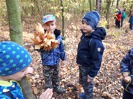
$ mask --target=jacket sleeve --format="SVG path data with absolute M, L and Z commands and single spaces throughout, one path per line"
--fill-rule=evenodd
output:
M 129 53 L 127 53 L 125 57 L 124 55 L 124 57 L 120 63 L 120 71 L 121 73 L 126 72 L 130 72 L 129 69 L 130 61 L 129 57 Z
M 59 46 L 60 54 L 60 58 L 61 60 L 65 60 L 66 58 L 66 54 L 64 49 L 64 45 L 62 41 L 62 37 L 60 35 L 58 39 L 60 43 Z
M 89 72 L 88 76 L 92 78 L 96 76 L 101 66 L 102 58 L 104 50 L 104 47 L 101 41 L 100 40 L 92 39 L 91 44 L 90 42 L 90 46 L 91 60 L 91 68 Z

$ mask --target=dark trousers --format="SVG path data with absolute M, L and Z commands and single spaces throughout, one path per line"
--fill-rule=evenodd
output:
M 122 28 L 123 24 L 124 19 L 122 17 L 121 19 L 121 26 Z
M 124 90 L 123 95 L 123 99 L 133 99 L 133 94 L 130 93 Z
M 59 86 L 59 65 L 55 65 L 57 66 L 44 66 L 44 71 L 42 72 L 44 72 L 45 86 L 46 90 L 48 88 L 55 88 Z
M 130 24 L 130 30 L 133 30 L 133 24 Z
M 88 76 L 88 71 L 91 69 L 89 67 L 81 66 L 79 66 L 79 82 L 82 86 L 83 87 L 86 98 L 87 99 L 93 99 L 93 87 L 94 83 L 92 82 L 87 82 Z
M 120 21 L 116 20 L 116 28 L 120 28 Z

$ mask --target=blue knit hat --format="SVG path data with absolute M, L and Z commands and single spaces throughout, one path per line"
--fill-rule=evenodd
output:
M 88 12 L 83 16 L 82 21 L 84 21 L 94 29 L 96 28 L 100 19 L 100 14 L 96 11 L 92 11 Z
M 16 73 L 24 69 L 29 66 L 30 62 L 31 64 L 32 59 L 30 55 L 27 50 L 23 47 L 19 45 L 16 43 L 9 41 L 2 41 L 4 42 L 0 42 L 0 76 L 8 76 Z
M 50 21 L 56 21 L 56 19 L 54 15 L 51 14 L 43 16 L 42 23 L 44 24 Z

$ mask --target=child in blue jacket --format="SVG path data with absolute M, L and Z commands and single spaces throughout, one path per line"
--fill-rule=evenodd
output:
M 25 76 L 33 73 L 33 68 L 29 66 L 32 61 L 32 59 L 30 55 L 27 50 L 18 44 L 14 42 L 8 41 L 2 41 L 4 42 L 0 42 L 0 99 L 25 99 L 24 94 L 23 96 L 22 90 L 18 82 L 19 81 Z M 48 89 L 40 95 L 39 99 L 51 99 L 53 94 L 53 93 L 51 89 Z
M 130 26 L 130 30 L 133 30 L 133 12 L 132 12 L 129 19 Z
M 120 64 L 121 73 L 123 77 L 122 86 L 123 84 L 124 90 L 123 95 L 123 99 L 133 99 L 133 48 L 131 48 L 126 55 L 122 60 Z
M 53 92 L 54 91 L 58 93 L 65 93 L 65 89 L 59 86 L 59 65 L 60 59 L 63 60 L 65 60 L 66 54 L 65 56 L 64 46 L 62 40 L 62 36 L 60 34 L 60 30 L 57 30 L 56 27 L 56 19 L 54 15 L 48 14 L 50 15 L 47 15 L 43 16 L 42 23 L 43 21 L 43 27 L 45 32 L 52 32 L 56 39 L 57 40 L 59 41 L 59 46 L 58 44 L 57 48 L 55 48 L 49 51 L 45 51 L 44 49 L 40 49 L 42 64 L 44 68 L 43 73 L 44 71 L 45 87 L 43 88 L 53 88 Z
M 80 83 L 82 86 L 84 90 L 84 94 L 80 95 L 80 98 L 83 99 L 93 99 L 93 80 L 94 78 L 97 74 L 101 66 L 103 51 L 104 53 L 104 46 L 102 42 L 106 35 L 106 33 L 105 29 L 101 27 L 97 27 L 98 23 L 100 19 L 100 16 L 98 12 L 96 11 L 90 11 L 85 14 L 82 19 L 82 26 L 81 31 L 82 33 L 81 40 L 78 45 L 77 56 L 77 63 L 79 66 L 79 79 Z

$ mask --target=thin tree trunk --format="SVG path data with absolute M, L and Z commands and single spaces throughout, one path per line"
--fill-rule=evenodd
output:
M 64 9 L 63 0 L 60 0 L 61 4 L 62 16 L 62 36 L 64 40 L 65 36 L 64 38 L 65 28 L 65 27 L 64 14 Z
M 20 82 L 20 84 L 22 88 L 23 93 L 25 97 L 25 99 L 36 99 L 36 98 L 33 94 L 31 88 L 31 86 L 26 77 L 24 77 Z
M 126 0 L 126 1 L 128 4 L 130 0 Z
M 119 0 L 117 0 L 116 8 L 120 7 L 119 6 Z
M 102 0 L 100 0 L 99 5 L 99 9 L 100 9 L 99 13 L 101 13 L 102 7 Z
M 88 1 L 90 5 L 90 11 L 92 11 L 92 2 L 93 1 L 89 0 Z
M 122 4 L 123 8 L 127 7 L 125 6 L 126 2 L 124 0 L 123 2 L 123 6 Z
M 116 0 L 113 0 L 112 3 L 111 7 L 112 6 L 113 6 L 115 1 Z
M 96 0 L 93 0 L 93 5 L 92 9 L 94 9 L 95 8 L 96 10 Z
M 11 41 L 17 42 L 17 43 L 22 45 L 22 41 L 23 43 L 22 38 L 22 29 L 21 20 L 20 11 L 19 0 L 6 0 L 7 9 L 8 15 L 9 25 L 10 33 L 10 37 Z
M 22 31 L 21 16 L 20 11 L 19 0 L 6 0 L 7 9 L 9 21 L 10 35 L 11 41 L 13 41 L 21 45 L 23 44 L 22 37 Z M 32 92 L 31 87 L 29 83 L 26 78 L 25 76 L 20 82 L 20 84 L 22 88 L 23 93 L 26 99 L 35 99 L 35 97 Z
M 107 3 L 107 7 L 106 5 L 107 9 L 106 17 L 107 23 L 107 28 L 109 28 L 109 20 L 110 10 L 111 0 L 108 0 Z
M 96 8 L 99 12 L 100 14 L 101 10 L 101 6 L 102 0 L 96 0 Z

